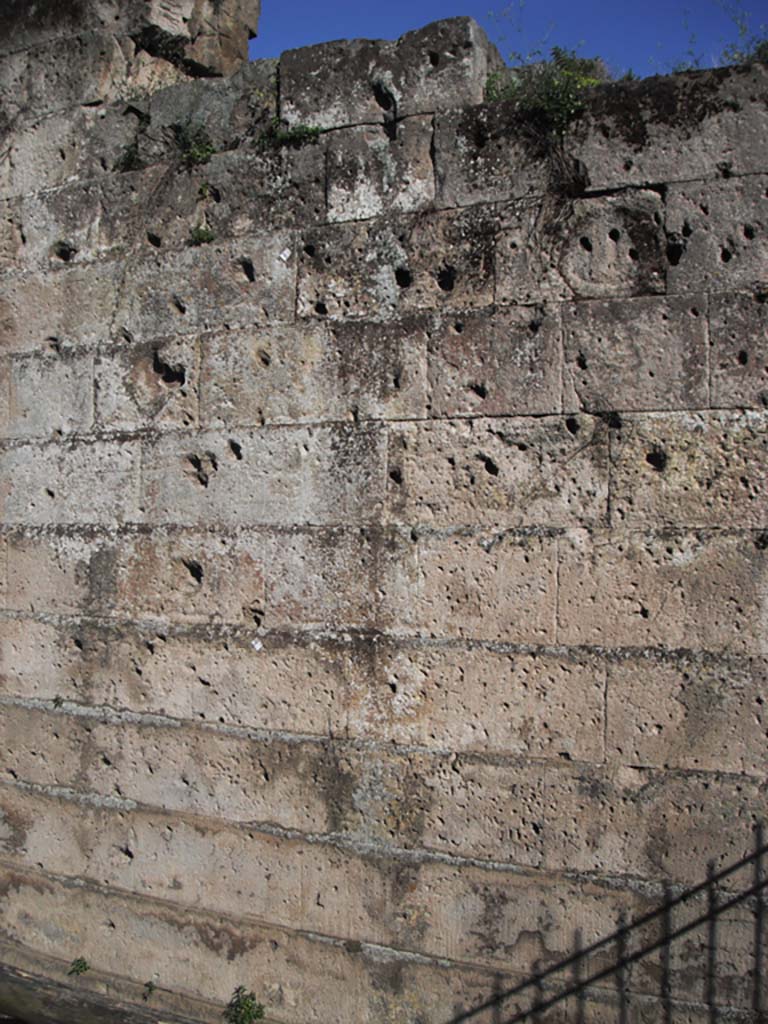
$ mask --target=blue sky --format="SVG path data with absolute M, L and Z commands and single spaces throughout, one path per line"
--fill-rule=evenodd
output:
M 750 33 L 757 34 L 768 21 L 768 0 L 642 0 L 578 0 L 555 0 L 493 4 L 493 0 L 388 0 L 387 4 L 353 0 L 263 0 L 259 38 L 251 42 L 251 57 L 277 56 L 284 50 L 333 39 L 362 37 L 391 39 L 437 19 L 468 14 L 478 21 L 507 58 L 511 52 L 527 53 L 557 45 L 578 50 L 581 56 L 601 55 L 619 74 L 631 69 L 640 76 L 666 72 L 682 60 L 698 59 L 702 67 L 716 64 L 725 44 L 738 41 L 738 17 L 746 18 Z

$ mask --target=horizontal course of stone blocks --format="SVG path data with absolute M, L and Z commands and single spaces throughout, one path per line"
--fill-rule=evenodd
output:
M 85 955 L 99 984 L 135 1003 L 146 980 L 157 976 L 156 1006 L 213 1021 L 237 984 L 253 986 L 273 1021 L 442 1022 L 570 953 L 576 926 L 589 943 L 688 885 L 749 851 L 753 820 L 766 818 L 768 287 L 768 199 L 766 66 L 758 65 L 601 87 L 566 135 L 543 155 L 510 104 L 484 104 L 485 81 L 501 60 L 470 19 L 452 19 L 391 42 L 327 43 L 240 68 L 230 78 L 192 77 L 188 61 L 111 54 L 94 22 L 82 33 L 51 24 L 4 59 L 2 84 L 19 102 L 0 167 L 0 639 L 0 954 L 4 961 L 62 979 L 72 958 Z M 717 999 L 733 1010 L 751 1006 L 743 967 L 750 917 L 738 907 L 722 919 Z M 669 965 L 674 995 L 691 1019 L 706 1012 L 695 968 L 707 936 L 697 931 Z M 46 48 L 71 37 L 86 54 L 66 82 L 39 72 Z M 658 971 L 639 963 L 628 980 L 639 1013 L 658 1013 Z M 616 993 L 608 980 L 586 1009 L 597 1020 Z

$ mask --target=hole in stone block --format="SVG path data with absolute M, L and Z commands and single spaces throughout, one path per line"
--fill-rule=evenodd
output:
M 588 367 L 588 363 L 586 358 L 582 352 L 579 352 L 576 359 L 576 363 L 578 367 L 582 370 L 586 370 Z
M 78 249 L 71 242 L 64 240 L 59 240 L 53 244 L 53 255 L 64 262 L 70 262 L 77 255 Z
M 160 236 L 150 231 L 148 231 L 146 236 L 149 243 L 156 248 L 160 248 L 162 245 L 162 240 Z
M 733 253 L 726 247 L 721 247 L 720 258 L 723 263 L 728 263 L 733 257 Z
M 241 461 L 243 457 L 242 452 L 242 446 L 236 441 L 231 438 L 228 442 L 231 451 L 237 461 Z
M 174 293 L 171 297 L 171 302 L 178 312 L 182 314 L 186 314 L 187 308 L 183 301 Z
M 755 229 L 751 224 L 747 224 L 743 226 L 743 231 L 744 237 L 748 240 L 754 240 L 756 233 Z
M 493 459 L 483 453 L 478 453 L 477 457 L 483 464 L 489 475 L 495 476 L 499 476 L 499 468 Z
M 395 271 L 395 279 L 400 288 L 408 288 L 412 283 L 412 274 L 407 268 L 399 267 Z
M 394 99 L 391 93 L 379 82 L 375 82 L 372 87 L 375 100 L 382 110 L 387 111 L 393 110 L 394 106 Z
M 446 265 L 437 273 L 436 278 L 438 284 L 441 290 L 445 292 L 451 292 L 454 288 L 457 276 L 456 269 L 450 265 Z
M 739 364 L 743 366 L 747 365 L 749 360 L 749 356 L 747 351 L 742 349 L 738 353 L 737 359 Z
M 244 256 L 239 262 L 244 274 L 250 283 L 254 282 L 256 278 L 255 270 L 253 262 Z
M 639 254 L 637 250 L 633 248 L 629 248 L 628 255 L 631 261 L 636 261 L 639 259 Z
M 667 465 L 668 461 L 668 457 L 665 451 L 660 446 L 654 446 L 646 456 L 646 462 L 655 470 L 659 472 L 663 472 Z
M 579 241 L 582 248 L 586 251 L 591 253 L 593 251 L 593 247 L 590 239 L 586 236 L 582 236 Z
M 326 305 L 323 301 L 319 301 L 315 303 L 314 309 L 316 313 L 321 316 L 325 316 L 329 313 Z
M 429 51 L 429 60 L 432 67 L 438 67 L 440 63 L 440 54 L 436 51 Z
M 390 478 L 396 485 L 401 485 L 403 481 L 403 478 L 401 469 L 396 467 L 392 469 L 389 473 Z
M 464 324 L 461 322 L 456 322 L 453 328 L 455 333 L 459 334 L 463 333 L 464 329 Z
M 186 381 L 186 374 L 185 367 L 180 364 L 171 365 L 165 362 L 161 357 L 156 348 L 153 353 L 153 370 L 161 379 L 165 383 L 171 385 L 177 384 L 183 386 Z
M 580 425 L 578 421 L 575 417 L 568 417 L 565 421 L 566 428 L 570 434 L 575 436 L 580 431 Z
M 259 361 L 265 368 L 270 366 L 271 362 L 271 355 L 267 351 L 263 349 L 259 349 L 257 353 Z
M 316 255 L 316 248 L 312 243 L 307 243 L 303 250 L 305 254 L 311 258 Z
M 620 229 L 614 228 L 609 231 L 609 237 L 613 242 L 618 242 L 621 236 Z
M 190 575 L 198 585 L 201 585 L 204 577 L 204 571 L 201 565 L 198 561 L 191 559 L 182 559 L 183 564 L 188 571 Z
M 479 397 L 484 400 L 487 396 L 487 389 L 485 385 L 480 383 L 475 384 L 470 384 L 469 389 Z

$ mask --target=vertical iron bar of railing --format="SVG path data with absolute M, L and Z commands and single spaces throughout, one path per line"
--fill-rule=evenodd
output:
M 626 919 L 623 912 L 619 915 L 618 922 L 619 926 L 616 933 L 616 982 L 619 999 L 619 1024 L 628 1024 L 628 1009 L 625 961 L 627 948 L 627 934 Z
M 574 933 L 574 958 L 572 966 L 573 986 L 576 991 L 577 1002 L 576 1017 L 576 1024 L 585 1024 L 585 988 L 582 984 L 582 961 L 583 941 L 581 929 L 577 928 Z
M 715 873 L 714 861 L 709 861 L 707 867 L 707 923 L 708 927 L 707 944 L 707 967 L 705 983 L 705 997 L 708 1010 L 709 1024 L 717 1024 L 717 1008 L 715 1000 L 716 963 L 717 953 L 717 893 L 714 879 Z
M 764 831 L 762 823 L 758 823 L 755 828 L 754 845 L 753 883 L 756 890 L 754 901 L 754 927 L 752 1007 L 758 1024 L 762 1024 L 763 1012 L 762 970 L 763 953 L 764 899 L 762 886 L 764 881 L 763 864 L 763 855 Z
M 662 932 L 664 941 L 660 950 L 661 960 L 661 996 L 663 1008 L 663 1018 L 664 1024 L 672 1024 L 672 1006 L 671 989 L 670 954 L 672 938 L 672 919 L 671 894 L 669 884 L 664 882 L 664 900 L 662 920 Z

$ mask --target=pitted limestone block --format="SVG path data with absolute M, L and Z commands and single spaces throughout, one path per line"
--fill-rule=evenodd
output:
M 24 261 L 24 234 L 22 229 L 20 203 L 17 198 L 5 201 L 0 201 L 0 274 L 21 269 Z
M 425 815 L 423 842 L 426 849 L 537 868 L 623 875 L 691 884 L 700 879 L 710 858 L 720 867 L 750 852 L 752 815 L 761 816 L 768 800 L 759 782 L 709 773 L 683 773 L 563 764 L 494 764 L 454 757 L 431 769 L 426 778 L 433 800 Z
M 0 691 L 4 696 L 55 700 L 83 701 L 137 712 L 255 729 L 313 735 L 342 735 L 346 727 L 346 689 L 348 675 L 360 668 L 350 660 L 355 648 L 342 642 L 271 634 L 258 637 L 252 632 L 208 630 L 198 627 L 180 630 L 157 624 L 131 627 L 75 620 L 55 625 L 26 618 L 1 620 Z
M 64 434 L 89 432 L 93 424 L 93 355 L 76 350 L 59 347 L 53 343 L 49 352 L 23 355 L 11 359 L 3 366 L 7 376 L 7 418 L 1 435 L 6 438 L 47 438 Z
M 46 273 L 6 276 L 0 279 L 0 347 L 6 352 L 49 351 L 56 343 L 64 349 L 73 346 L 82 346 L 92 349 L 108 337 L 118 298 L 118 291 L 122 275 L 118 264 L 64 268 Z
M 406 424 L 390 428 L 388 460 L 388 506 L 390 519 L 407 525 L 496 527 L 601 525 L 608 520 L 608 435 L 603 422 L 586 417 L 568 419 L 548 418 L 519 418 L 467 419 Z
M 265 601 L 265 559 L 262 546 L 227 536 L 187 531 L 157 531 L 151 533 L 120 537 L 115 541 L 112 571 L 113 589 L 109 596 L 110 606 L 119 617 L 134 620 L 148 617 L 174 622 L 225 622 L 251 626 L 262 617 Z
M 525 873 L 368 854 L 363 858 L 347 850 L 208 822 L 176 820 L 170 829 L 166 817 L 143 810 L 133 811 L 130 828 L 116 808 L 86 806 L 44 795 L 5 787 L 0 790 L 0 820 L 6 819 L 13 847 L 5 854 L 13 864 L 32 869 L 41 858 L 51 874 L 102 878 L 109 887 L 156 894 L 178 906 L 197 905 L 237 918 L 245 902 L 254 916 L 280 927 L 342 938 L 358 934 L 360 940 L 486 966 L 505 964 L 507 969 L 526 972 L 543 947 L 553 962 L 567 956 L 573 944 L 572 919 L 578 919 L 587 944 L 613 931 L 619 910 L 637 916 L 655 904 L 636 890 L 617 891 L 596 881 L 573 881 Z M 207 872 L 189 872 L 189 864 L 208 865 Z
M 768 175 L 763 174 L 712 182 L 696 182 L 670 186 L 667 195 L 666 233 L 669 239 L 669 260 L 668 286 L 670 292 L 685 292 L 706 287 L 720 291 L 728 289 L 747 289 L 765 284 L 768 253 Z
M 348 728 L 350 736 L 409 746 L 497 755 L 600 762 L 603 758 L 603 714 L 605 669 L 584 655 L 557 655 L 522 652 L 508 653 L 482 647 L 432 643 L 414 644 L 377 643 L 375 677 L 353 676 Z
M 129 266 L 115 322 L 133 338 L 141 342 L 175 334 L 197 333 L 210 327 L 243 325 L 293 319 L 295 291 L 295 260 L 292 235 L 287 232 L 273 232 L 266 235 L 255 235 L 241 240 L 203 245 L 166 255 L 160 254 Z
M 56 784 L 105 799 L 118 793 L 125 800 L 178 813 L 191 813 L 232 821 L 273 823 L 279 827 L 313 833 L 327 831 L 331 820 L 329 791 L 332 787 L 331 762 L 318 741 L 292 742 L 275 738 L 258 740 L 241 730 L 234 733 L 202 723 L 193 726 L 172 719 L 66 705 L 38 707 L 5 702 L 0 733 L 6 746 L 14 735 L 11 765 L 20 781 L 41 785 Z
M 556 539 L 545 534 L 527 533 L 478 536 L 447 532 L 443 534 L 425 533 L 416 537 L 417 574 L 416 585 L 403 606 L 393 628 L 395 632 L 413 632 L 435 637 L 452 637 L 524 643 L 541 643 L 553 640 L 556 597 Z
M 561 407 L 561 373 L 560 316 L 557 308 L 543 306 L 536 309 L 496 308 L 491 311 L 443 318 L 436 321 L 430 330 L 428 364 L 430 412 L 434 416 L 547 414 L 559 412 Z
M 286 1021 L 302 1016 L 314 1024 L 331 1019 L 341 1024 L 394 1024 L 413 1015 L 425 1024 L 441 1024 L 461 1010 L 484 1003 L 496 984 L 505 990 L 523 979 L 522 973 L 478 969 L 461 963 L 451 964 L 359 942 L 287 930 L 242 916 L 223 920 L 220 914 L 189 907 L 175 907 L 151 896 L 137 896 L 48 877 L 35 870 L 2 875 L 2 909 L 9 939 L 34 955 L 55 957 L 63 965 L 83 955 L 101 977 L 108 976 L 111 993 L 127 990 L 126 973 L 135 981 L 131 996 L 137 1000 L 144 980 L 156 973 L 165 981 L 152 995 L 153 1011 L 165 1006 L 170 1016 L 181 1005 L 188 1019 L 215 1019 L 245 976 L 272 1018 Z M 477 1024 L 493 1024 L 492 1008 L 473 1015 Z M 562 1018 L 548 1017 L 548 1024 L 559 1024 Z
M 424 28 L 407 33 L 395 42 L 360 40 L 331 42 L 285 52 L 280 60 L 280 115 L 291 125 L 314 125 L 325 128 L 340 127 L 363 123 L 390 123 L 401 117 L 482 102 L 487 75 L 504 63 L 480 27 L 470 18 L 458 17 L 432 23 Z
M 7 525 L 37 525 L 98 524 L 111 525 L 134 520 L 140 515 L 139 488 L 139 447 L 137 443 L 93 440 L 80 442 L 18 444 L 0 451 L 0 465 L 5 482 L 0 493 L 0 511 Z
M 461 309 L 483 307 L 493 302 L 495 215 L 491 209 L 477 207 L 467 211 L 417 215 L 359 224 L 337 225 L 304 233 L 300 258 L 297 308 L 300 316 L 385 318 L 408 312 L 431 309 Z
M 188 428 L 196 425 L 199 394 L 199 356 L 195 339 L 182 338 L 132 344 L 125 339 L 121 344 L 101 347 L 95 361 L 96 416 L 100 428 L 110 430 L 140 430 L 150 428 Z
M 607 755 L 615 763 L 697 771 L 728 772 L 764 777 L 768 760 L 765 743 L 767 723 L 764 708 L 768 695 L 768 676 L 765 659 L 714 659 L 683 655 L 671 660 L 659 658 L 636 658 L 613 661 L 608 666 Z
M 541 195 L 550 189 L 556 168 L 538 151 L 536 143 L 515 111 L 515 103 L 504 102 L 437 114 L 435 121 L 435 160 L 439 205 L 448 207 L 465 206 L 480 202 L 502 202 L 533 195 Z
M 239 332 L 215 333 L 203 339 L 202 392 L 201 417 L 205 426 L 220 428 L 251 427 L 265 423 L 293 423 L 350 420 L 420 418 L 426 413 L 426 352 L 428 321 L 420 317 L 408 317 L 389 323 L 326 323 L 304 320 L 294 324 Z
M 548 196 L 534 203 L 522 201 L 511 204 L 502 215 L 497 254 L 496 301 L 523 304 L 570 298 L 595 298 L 663 293 L 665 289 L 666 260 L 662 200 L 656 192 L 634 191 L 625 194 L 571 200 L 566 197 Z
M 768 432 L 768 413 L 754 411 L 742 412 L 714 411 L 697 413 L 667 413 L 626 416 L 612 446 L 611 497 L 612 514 L 628 527 L 727 527 L 744 529 L 765 527 L 768 508 Z
M 57 530 L 52 532 L 32 529 L 13 531 L 8 534 L 4 553 L 7 559 L 8 589 L 5 604 L 9 610 L 58 615 L 100 614 L 112 607 L 115 584 L 116 555 L 114 542 L 107 533 Z
M 143 498 L 148 520 L 158 524 L 242 526 L 259 525 L 326 524 L 366 524 L 380 517 L 384 488 L 386 443 L 382 430 L 374 425 L 357 428 L 350 424 L 329 427 L 303 428 L 282 427 L 250 432 L 239 431 L 236 438 L 208 433 L 186 436 L 164 436 L 145 444 L 142 468 Z
M 617 533 L 574 531 L 559 540 L 559 643 L 612 646 L 678 648 L 765 654 L 764 595 L 768 570 L 768 558 L 762 534 L 664 532 L 654 533 Z
M 697 294 L 675 297 L 652 297 L 572 303 L 563 308 L 565 373 L 564 402 L 566 409 L 596 411 L 624 410 L 628 411 L 701 408 L 708 404 L 708 380 L 707 295 Z
M 428 207 L 434 200 L 434 170 L 431 153 L 433 136 L 431 117 L 409 117 L 387 128 L 371 125 L 334 132 L 330 137 L 328 159 L 328 220 L 332 222 L 366 219 L 390 212 L 407 212 Z
M 755 408 L 762 409 L 768 407 L 768 297 L 768 292 L 759 288 L 752 293 L 733 293 L 713 295 L 710 302 L 711 373 L 712 404 L 717 407 Z
M 766 66 L 757 62 L 750 65 L 718 68 L 610 84 L 594 91 L 582 116 L 569 128 L 565 144 L 567 151 L 584 163 L 592 189 L 647 185 L 715 176 L 723 165 L 736 174 L 765 172 L 762 140 L 768 132 L 768 111 L 764 102 L 768 86 Z

